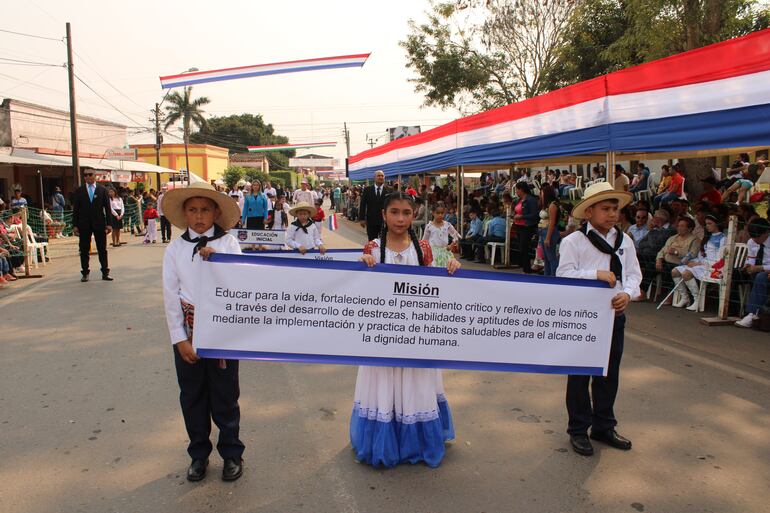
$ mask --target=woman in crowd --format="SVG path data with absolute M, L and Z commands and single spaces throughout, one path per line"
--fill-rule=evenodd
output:
M 689 303 L 688 290 L 692 296 L 693 301 L 686 309 L 697 312 L 698 306 L 698 294 L 699 288 L 696 280 L 700 280 L 710 271 L 713 264 L 717 262 L 720 250 L 724 243 L 726 238 L 721 229 L 720 222 L 714 215 L 707 215 L 706 220 L 706 234 L 695 257 L 691 259 L 682 258 L 683 264 L 673 269 L 671 275 L 674 280 L 680 279 L 677 288 L 681 297 L 680 303 L 685 304 Z
M 693 219 L 689 217 L 683 217 L 678 222 L 676 226 L 677 234 L 670 237 L 658 253 L 656 259 L 656 271 L 661 273 L 664 280 L 664 288 L 668 290 L 673 285 L 669 278 L 673 273 L 674 268 L 682 265 L 683 261 L 688 261 L 696 256 L 699 250 L 700 242 L 698 238 L 693 234 L 693 230 L 695 223 Z M 679 294 L 678 301 L 673 301 L 673 306 L 680 308 L 688 305 L 686 294 Z
M 514 206 L 514 223 L 516 226 L 516 230 L 519 252 L 519 264 L 523 271 L 528 274 L 532 273 L 530 255 L 532 239 L 536 232 L 536 228 L 539 220 L 539 215 L 538 200 L 530 192 L 529 186 L 526 183 L 520 182 L 515 185 L 516 193 L 519 199 L 518 203 Z
M 545 276 L 554 276 L 558 267 L 558 259 L 557 248 L 560 241 L 561 237 L 558 225 L 561 211 L 556 192 L 550 184 L 543 184 L 540 191 L 540 206 L 538 230 L 539 242 L 543 256 L 544 266 L 543 271 Z
M 445 453 L 445 442 L 454 438 L 454 430 L 450 411 L 445 397 L 441 371 L 437 369 L 362 366 L 358 369 L 350 427 L 350 438 L 357 460 L 378 467 L 392 467 L 398 464 L 424 462 L 431 467 L 439 466 Z M 366 244 L 362 261 L 371 268 L 378 263 L 430 266 L 433 258 L 430 245 L 425 241 L 419 241 L 410 226 L 415 214 L 415 204 L 410 195 L 395 192 L 386 198 L 384 204 L 384 223 L 380 237 Z M 451 259 L 446 266 L 450 275 L 461 266 L 457 260 Z
M 267 196 L 262 192 L 260 180 L 254 180 L 252 183 L 250 194 L 244 198 L 244 205 L 241 220 L 242 226 L 250 230 L 264 230 L 265 226 L 265 221 L 268 216 L 268 201 Z
M 120 196 L 117 195 L 116 191 L 112 186 L 108 190 L 108 195 L 110 203 L 111 217 L 110 221 L 112 228 L 111 234 L 113 247 L 118 247 L 121 245 L 120 238 L 123 226 L 123 219 L 125 212 L 125 208 L 123 200 Z
M 619 218 L 618 227 L 623 233 L 628 233 L 629 228 L 635 223 L 635 212 L 633 208 L 629 205 L 620 210 L 620 214 Z

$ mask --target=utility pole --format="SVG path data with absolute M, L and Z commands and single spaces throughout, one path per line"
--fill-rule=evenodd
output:
M 154 111 L 155 117 L 155 131 L 156 139 L 155 143 L 156 157 L 156 165 L 160 167 L 160 151 L 163 139 L 160 129 L 160 104 L 156 102 Z
M 348 131 L 346 122 L 344 122 L 344 134 L 346 146 L 347 157 L 349 158 L 350 156 L 350 136 L 349 131 Z
M 81 184 L 81 178 L 79 160 L 78 138 L 77 133 L 77 121 L 74 74 L 73 52 L 70 22 L 66 22 L 66 29 L 67 55 L 67 64 L 69 88 L 70 121 L 71 129 L 71 141 L 72 165 L 75 177 L 75 182 L 79 188 Z

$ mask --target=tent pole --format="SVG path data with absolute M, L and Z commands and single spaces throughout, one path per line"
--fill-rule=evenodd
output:
M 614 187 L 615 175 L 614 177 L 615 161 L 615 151 L 611 151 L 607 153 L 606 162 L 607 162 L 606 167 L 607 167 L 606 174 L 606 179 L 608 183 Z
M 457 222 L 457 231 L 460 233 L 461 237 L 464 236 L 463 230 L 464 212 L 463 214 L 464 202 L 464 192 L 463 188 L 464 174 L 464 166 L 457 166 L 457 207 L 458 211 Z
M 701 322 L 709 326 L 733 324 L 738 319 L 728 317 L 730 295 L 735 257 L 735 250 L 737 230 L 737 216 L 731 216 L 729 220 L 727 239 L 727 249 L 725 255 L 725 260 L 723 270 L 724 274 L 722 282 L 719 284 L 720 290 L 720 303 L 719 303 L 716 317 L 701 318 Z

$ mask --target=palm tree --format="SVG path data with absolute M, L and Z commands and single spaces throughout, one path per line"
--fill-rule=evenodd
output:
M 199 108 L 211 102 L 210 99 L 204 96 L 192 100 L 191 95 L 192 87 L 189 86 L 184 88 L 183 94 L 176 92 L 170 93 L 167 98 L 168 105 L 165 108 L 167 112 L 164 128 L 166 130 L 181 119 L 182 121 L 185 152 L 186 167 L 188 175 L 188 183 L 189 185 L 190 175 L 188 149 L 191 125 L 195 125 L 199 129 L 206 127 L 206 121 L 203 116 L 205 112 Z

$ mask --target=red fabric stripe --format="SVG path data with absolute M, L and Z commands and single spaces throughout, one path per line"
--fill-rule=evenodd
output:
M 478 129 L 568 107 L 608 95 L 615 95 L 662 89 L 723 79 L 770 70 L 770 28 L 744 36 L 626 69 L 560 89 L 540 96 L 460 119 L 416 135 L 407 137 L 360 153 L 349 158 L 351 164 L 398 149 L 416 146 L 456 133 Z
M 368 53 L 366 54 L 360 54 L 340 56 L 319 58 L 308 59 L 261 64 L 211 70 L 184 73 L 160 77 L 161 81 L 182 77 L 182 76 L 187 77 L 196 76 L 226 71 L 234 71 L 265 66 L 284 65 L 319 61 L 326 60 L 339 60 L 357 58 L 368 58 L 372 53 Z

